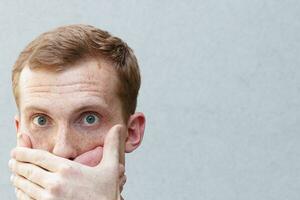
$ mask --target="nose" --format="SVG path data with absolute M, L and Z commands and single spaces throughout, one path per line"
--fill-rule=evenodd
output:
M 52 153 L 57 156 L 73 160 L 77 155 L 76 148 L 76 144 L 75 146 L 74 141 L 71 130 L 70 129 L 68 126 L 62 126 L 58 131 L 56 135 L 55 143 L 53 148 Z

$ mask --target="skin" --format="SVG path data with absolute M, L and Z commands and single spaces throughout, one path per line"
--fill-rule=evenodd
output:
M 118 78 L 116 72 L 109 62 L 91 59 L 78 62 L 62 71 L 54 72 L 47 69 L 31 70 L 27 65 L 21 73 L 19 84 L 19 114 L 15 119 L 19 145 L 24 147 L 18 147 L 12 151 L 12 158 L 9 165 L 14 175 L 11 180 L 16 188 L 18 199 L 44 199 L 44 195 L 50 199 L 100 199 L 119 199 L 122 188 L 126 180 L 125 172 L 125 152 L 131 152 L 139 146 L 143 137 L 145 125 L 145 116 L 141 113 L 133 113 L 126 122 L 123 117 L 121 102 L 117 95 L 117 88 Z M 90 124 L 87 119 L 92 116 L 92 120 Z M 39 123 L 42 118 L 43 124 Z

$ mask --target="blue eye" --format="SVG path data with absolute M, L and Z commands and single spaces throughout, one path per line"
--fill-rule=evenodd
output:
M 99 118 L 94 114 L 89 114 L 83 117 L 85 118 L 82 120 L 84 120 L 84 124 L 91 125 L 92 125 L 98 122 L 99 120 Z
M 33 123 L 39 126 L 45 126 L 47 123 L 47 118 L 44 116 L 40 115 L 35 117 L 34 116 Z

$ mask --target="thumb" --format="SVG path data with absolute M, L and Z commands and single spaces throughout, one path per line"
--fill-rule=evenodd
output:
M 113 126 L 108 132 L 105 138 L 103 150 L 103 159 L 101 163 L 111 165 L 109 166 L 114 166 L 118 167 L 119 166 L 119 162 L 121 155 L 122 143 L 122 139 L 124 136 L 123 137 L 124 128 L 123 126 L 118 124 L 118 125 Z
M 17 146 L 19 147 L 23 147 L 32 148 L 32 143 L 30 137 L 27 135 L 22 133 L 18 133 L 17 138 Z

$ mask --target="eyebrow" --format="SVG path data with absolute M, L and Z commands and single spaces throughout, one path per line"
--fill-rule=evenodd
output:
M 99 110 L 99 107 L 101 111 L 102 111 L 106 110 L 107 106 L 99 105 L 99 104 L 97 105 L 85 105 L 81 107 L 77 108 L 71 112 L 74 113 L 78 113 L 89 110 Z
M 30 111 L 33 110 L 37 110 L 42 112 L 49 113 L 49 110 L 47 108 L 43 108 L 38 106 L 31 105 L 26 107 L 25 107 L 24 111 L 25 113 Z
M 106 104 L 99 104 L 91 103 L 91 104 L 80 106 L 82 107 L 76 108 L 77 109 L 71 111 L 72 113 L 72 114 L 90 110 L 99 110 L 106 113 L 109 106 Z M 46 107 L 48 106 L 43 106 L 32 105 L 28 105 L 30 106 L 26 106 L 24 110 L 25 113 L 29 112 L 33 110 L 39 111 L 45 113 L 51 113 L 51 110 Z

